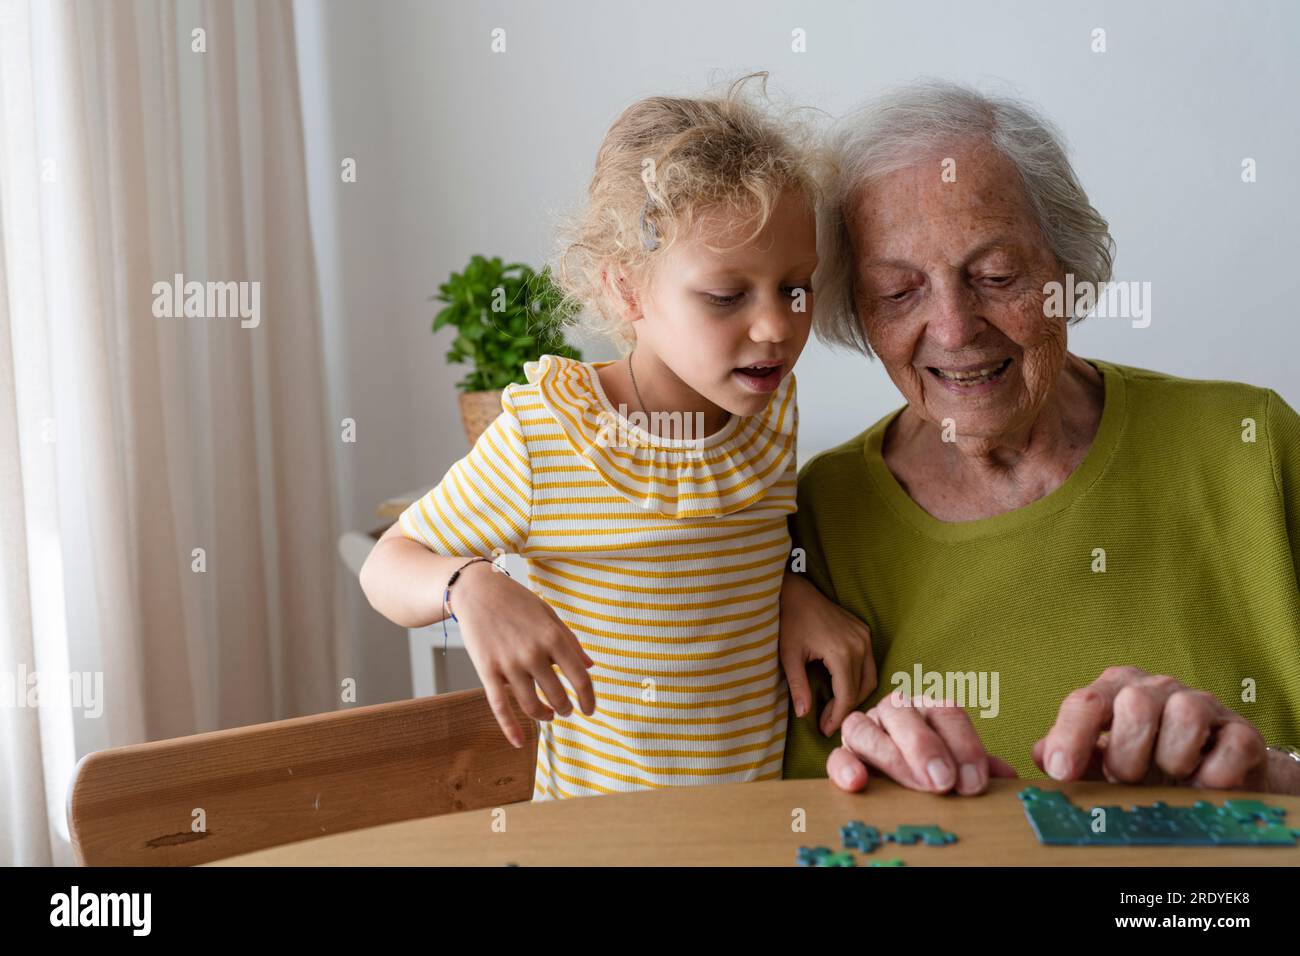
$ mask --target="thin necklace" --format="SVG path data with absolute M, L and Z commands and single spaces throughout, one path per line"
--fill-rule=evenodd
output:
M 627 366 L 636 397 L 642 413 L 648 421 L 650 417 L 646 409 L 637 385 L 632 364 L 632 351 L 627 355 Z M 723 424 L 731 418 L 729 413 Z
M 627 358 L 627 366 L 631 380 L 642 414 L 649 418 L 649 417 L 637 385 L 632 365 L 632 353 L 630 352 Z

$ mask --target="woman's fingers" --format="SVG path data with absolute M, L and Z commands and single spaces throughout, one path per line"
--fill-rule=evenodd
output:
M 856 758 L 880 770 L 900 784 L 915 789 L 930 789 L 928 784 L 918 781 L 901 750 L 876 717 L 874 711 L 867 714 L 854 712 L 845 720 L 841 733 L 843 746 Z
M 1265 744 L 1257 729 L 1209 693 L 1186 686 L 1171 676 L 1152 675 L 1133 667 L 1110 667 L 1090 686 L 1074 691 L 1063 701 L 1053 728 L 1032 749 L 1033 762 L 1057 780 L 1100 779 L 1136 785 L 1178 781 L 1211 788 L 1239 788 L 1264 778 L 1267 754 Z
M 930 704 L 919 698 L 914 703 L 896 693 L 890 695 L 875 708 L 881 724 L 903 755 L 912 777 L 920 784 L 919 788 L 935 792 L 947 792 L 957 783 L 957 765 L 943 739 L 931 726 L 925 713 L 946 706 Z
M 927 708 L 926 715 L 930 723 L 943 741 L 952 757 L 957 762 L 957 792 L 964 795 L 974 795 L 986 790 L 989 777 L 988 756 L 966 711 L 956 706 L 943 706 L 934 708 Z
M 1122 686 L 1113 697 L 1110 731 L 1103 764 L 1107 778 L 1116 782 L 1137 783 L 1145 779 L 1150 769 L 1167 702 L 1182 686 L 1176 679 L 1165 676 L 1147 676 Z
M 1267 758 L 1265 743 L 1255 726 L 1234 715 L 1217 729 L 1212 749 L 1202 760 L 1199 768 L 1191 778 L 1193 785 L 1218 789 L 1242 788 L 1250 778 L 1258 778 Z
M 836 747 L 829 756 L 827 763 L 827 775 L 841 789 L 851 792 L 858 792 L 865 788 L 869 779 L 869 773 L 866 764 L 851 751 L 843 747 Z
M 988 755 L 966 711 L 949 702 L 937 704 L 892 694 L 867 713 L 851 712 L 844 720 L 841 739 L 848 755 L 828 762 L 828 774 L 855 774 L 850 757 L 878 769 L 902 785 L 931 792 L 946 792 L 954 789 L 962 795 L 972 795 L 985 791 L 990 777 L 1016 778 L 1019 774 L 1006 762 Z M 852 789 L 857 776 L 835 780 L 843 789 Z
M 1041 757 L 1040 765 L 1047 774 L 1057 780 L 1079 779 L 1092 756 L 1098 736 L 1110 725 L 1114 699 L 1123 687 L 1149 675 L 1134 667 L 1112 667 L 1103 672 L 1091 685 L 1073 691 L 1062 701 L 1056 722 L 1035 752 Z
M 1267 753 L 1259 731 L 1208 693 L 1187 686 L 1167 675 L 1151 675 L 1133 666 L 1108 668 L 1094 683 L 1071 693 L 1062 703 L 1057 720 L 1047 736 L 1033 746 L 1033 761 L 1054 779 L 1065 780 L 1100 777 L 1115 782 L 1138 784 L 1175 780 L 1215 788 L 1236 788 L 1261 777 Z
M 1213 696 L 1204 692 L 1184 689 L 1168 697 L 1164 707 L 1160 729 L 1154 750 L 1153 760 L 1162 773 L 1176 780 L 1184 780 L 1195 773 L 1205 755 L 1205 749 L 1216 727 L 1221 725 L 1227 716 L 1226 711 Z
M 1015 768 L 1005 761 L 993 755 L 988 756 L 990 778 L 1013 779 L 1018 779 L 1019 775 Z

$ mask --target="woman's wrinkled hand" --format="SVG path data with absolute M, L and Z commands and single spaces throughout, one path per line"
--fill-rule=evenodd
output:
M 1146 784 L 1176 784 L 1210 788 L 1290 792 L 1292 780 L 1271 779 L 1285 773 L 1294 774 L 1294 768 L 1272 765 L 1263 737 L 1250 722 L 1222 704 L 1213 694 L 1192 688 L 1167 675 L 1152 675 L 1136 667 L 1110 667 L 1091 684 L 1070 693 L 1061 703 L 1055 725 L 1033 747 L 1032 756 L 1039 768 L 1056 780 L 1103 779 L 1113 783 Z
M 933 793 L 954 791 L 962 796 L 983 793 L 991 777 L 1017 778 L 1016 770 L 1001 759 L 987 753 L 967 712 L 951 702 L 930 702 L 921 697 L 908 698 L 896 690 L 865 713 L 851 713 L 842 726 L 842 745 L 831 752 L 827 764 L 828 775 L 841 789 L 856 792 L 866 787 L 872 767 L 905 787 Z

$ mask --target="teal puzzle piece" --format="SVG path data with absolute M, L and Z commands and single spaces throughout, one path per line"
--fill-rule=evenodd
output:
M 885 840 L 907 846 L 921 841 L 930 846 L 941 846 L 954 843 L 958 836 L 935 825 L 899 825 L 893 833 L 882 834 L 876 827 L 867 825 L 858 819 L 841 826 L 842 852 L 835 852 L 826 846 L 798 847 L 796 865 L 807 867 L 857 866 L 850 849 L 872 854 Z M 882 862 L 871 862 L 869 866 L 901 866 L 906 865 L 900 858 Z
M 842 845 L 845 850 L 855 849 L 865 853 L 872 853 L 880 846 L 882 838 L 878 829 L 855 820 L 841 827 L 841 835 Z
M 887 840 L 904 845 L 911 845 L 920 840 L 931 846 L 943 846 L 957 841 L 957 835 L 934 825 L 899 825 L 893 833 L 884 835 Z
M 819 846 L 814 848 L 800 847 L 797 852 L 796 862 L 798 866 L 807 867 L 855 867 L 856 863 L 851 853 L 845 852 L 835 852 L 824 846 Z

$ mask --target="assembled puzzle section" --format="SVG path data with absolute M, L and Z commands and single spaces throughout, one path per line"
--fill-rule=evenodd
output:
M 1063 793 L 1030 787 L 1018 793 L 1030 825 L 1041 843 L 1051 845 L 1108 846 L 1138 845 L 1227 846 L 1295 846 L 1300 832 L 1287 827 L 1283 821 L 1285 810 L 1253 800 L 1227 800 L 1221 808 L 1202 800 L 1189 807 L 1172 807 L 1160 802 L 1127 810 L 1117 806 L 1079 808 Z

